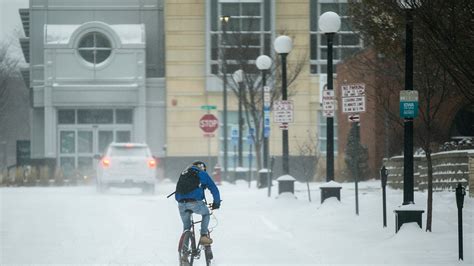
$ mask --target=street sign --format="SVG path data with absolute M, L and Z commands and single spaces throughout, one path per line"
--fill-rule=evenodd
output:
M 275 100 L 273 110 L 274 108 L 274 122 L 279 123 L 292 123 L 293 121 L 293 102 L 289 100 L 282 100 L 280 101 L 276 101 Z
M 400 91 L 400 116 L 404 118 L 413 118 L 418 116 L 418 91 L 412 90 L 404 90 Z
M 238 140 L 239 132 L 238 128 L 231 128 L 231 141 L 233 145 L 237 145 L 238 144 Z
M 358 114 L 353 113 L 355 114 L 349 114 L 348 117 L 348 121 L 351 122 L 360 122 L 360 115 Z
M 212 114 L 206 114 L 200 119 L 199 123 L 199 127 L 206 133 L 213 133 L 218 127 L 218 119 Z
M 335 115 L 335 110 L 323 110 L 323 116 L 326 117 L 334 117 Z
M 342 105 L 343 107 L 342 112 L 345 113 L 358 113 L 365 112 L 365 97 L 361 96 L 362 97 L 350 97 L 342 98 Z
M 365 84 L 361 83 L 359 84 L 350 84 L 342 85 L 341 88 L 342 93 L 342 97 L 348 97 L 365 96 Z
M 323 110 L 329 111 L 330 110 L 334 110 L 336 109 L 335 104 L 335 95 L 334 90 L 323 90 L 323 95 L 322 100 L 323 106 Z
M 279 128 L 282 130 L 288 130 L 288 124 L 286 123 L 281 123 L 280 125 L 279 123 Z
M 346 84 L 341 86 L 342 104 L 342 113 L 357 113 L 365 112 L 365 84 L 361 83 L 359 84 Z
M 202 105 L 200 108 L 203 110 L 215 110 L 217 107 L 214 105 Z
M 248 145 L 252 145 L 254 144 L 254 140 L 253 137 L 254 139 L 255 130 L 254 128 L 250 128 L 249 131 L 248 135 L 247 136 L 247 143 Z

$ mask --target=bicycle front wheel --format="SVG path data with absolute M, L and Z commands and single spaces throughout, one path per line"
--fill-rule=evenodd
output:
M 193 250 L 197 249 L 196 248 L 196 245 L 195 240 L 193 234 L 189 231 L 185 231 L 181 236 L 178 247 L 179 259 L 179 265 L 182 266 L 191 266 L 193 265 L 194 257 Z
M 213 259 L 213 255 L 212 250 L 210 245 L 208 245 L 204 247 L 204 251 L 206 263 L 207 266 L 210 266 L 211 264 L 211 260 Z

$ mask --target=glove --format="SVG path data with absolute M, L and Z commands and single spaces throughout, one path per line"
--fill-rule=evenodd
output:
M 220 203 L 213 202 L 211 206 L 211 210 L 219 209 L 220 207 Z

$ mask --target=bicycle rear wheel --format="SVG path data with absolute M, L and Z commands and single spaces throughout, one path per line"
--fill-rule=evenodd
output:
M 195 240 L 193 234 L 189 231 L 185 231 L 181 236 L 178 247 L 179 259 L 179 265 L 182 266 L 191 266 L 193 265 L 194 257 L 193 250 L 197 249 L 196 248 L 196 245 Z
M 208 245 L 204 247 L 204 251 L 206 263 L 207 266 L 210 266 L 211 264 L 211 260 L 213 259 L 213 255 L 212 250 L 210 245 Z

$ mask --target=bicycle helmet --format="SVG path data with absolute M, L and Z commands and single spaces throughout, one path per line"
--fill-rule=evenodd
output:
M 202 170 L 205 171 L 207 170 L 206 164 L 204 162 L 200 161 L 195 161 L 191 164 L 194 166 L 196 166 Z

